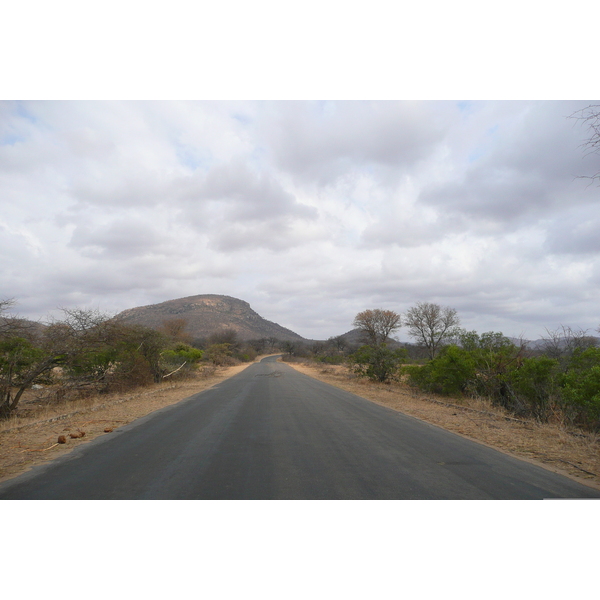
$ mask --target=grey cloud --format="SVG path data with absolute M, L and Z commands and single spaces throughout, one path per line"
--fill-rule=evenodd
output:
M 438 218 L 433 220 L 417 213 L 413 213 L 403 216 L 391 216 L 387 218 L 383 218 L 375 224 L 366 227 L 361 235 L 361 241 L 367 249 L 389 245 L 396 245 L 403 248 L 410 248 L 433 243 L 444 237 L 448 232 L 444 227 L 444 223 Z
M 586 169 L 579 146 L 582 140 L 582 131 L 566 118 L 582 103 L 531 102 L 525 103 L 507 103 L 517 111 L 510 120 L 506 114 L 498 114 L 498 123 L 491 131 L 483 156 L 474 155 L 463 176 L 424 187 L 419 200 L 446 213 L 461 214 L 477 222 L 490 221 L 501 227 L 514 227 L 515 223 L 542 218 L 566 205 L 595 202 L 600 198 L 598 194 L 584 193 L 581 183 L 574 181 L 574 174 Z M 505 111 L 507 106 L 502 103 L 501 108 Z
M 209 170 L 205 178 L 198 174 L 188 181 L 183 180 L 179 183 L 183 188 L 183 197 L 199 203 L 210 201 L 215 202 L 228 209 L 228 217 L 235 219 L 270 220 L 284 215 L 304 219 L 314 219 L 318 215 L 314 208 L 300 204 L 293 195 L 284 189 L 277 179 L 266 173 L 254 173 L 245 165 L 239 161 L 216 166 Z
M 434 206 L 443 213 L 458 212 L 478 220 L 488 219 L 500 223 L 511 223 L 519 219 L 524 215 L 545 210 L 560 202 L 554 191 L 543 181 L 530 175 L 497 166 L 478 168 L 468 173 L 464 181 L 449 183 L 431 188 L 427 188 L 420 194 L 420 202 Z
M 583 209 L 567 214 L 563 214 L 556 218 L 547 232 L 546 248 L 550 252 L 556 254 L 589 255 L 600 255 L 600 217 L 591 214 Z
M 302 178 L 308 177 L 321 183 L 332 183 L 337 178 L 353 169 L 378 166 L 389 167 L 396 169 L 405 168 L 424 158 L 443 138 L 448 126 L 447 116 L 453 109 L 448 105 L 433 105 L 409 102 L 346 102 L 342 103 L 285 103 L 270 105 L 268 118 L 263 117 L 261 133 L 266 139 L 274 160 L 278 165 Z
M 297 246 L 315 237 L 310 225 L 317 222 L 318 212 L 315 208 L 298 202 L 293 194 L 287 191 L 277 178 L 267 173 L 255 173 L 238 160 L 210 168 L 206 175 L 199 173 L 179 181 L 179 196 L 182 200 L 179 220 L 208 236 L 208 246 L 222 252 L 261 248 L 278 251 Z
M 483 102 L 460 107 L 455 103 L 358 102 L 292 103 L 27 103 L 20 115 L 15 105 L 0 104 L 0 200 L 7 229 L 0 229 L 0 244 L 5 262 L 1 283 L 6 295 L 17 297 L 32 313 L 48 306 L 91 304 L 116 310 L 197 293 L 224 293 L 246 299 L 266 317 L 316 338 L 348 331 L 356 312 L 378 306 L 403 311 L 421 299 L 457 308 L 467 327 L 513 334 L 559 323 L 596 326 L 599 261 L 597 206 L 600 190 L 572 177 L 593 170 L 578 147 L 586 133 L 564 117 L 587 103 Z
M 164 238 L 157 230 L 135 220 L 124 220 L 96 226 L 81 224 L 76 227 L 69 243 L 70 247 L 81 250 L 84 255 L 92 258 L 109 259 L 118 259 L 129 258 L 159 251 Z
M 588 134 L 581 124 L 568 117 L 588 103 L 577 101 L 566 102 L 547 101 L 543 102 L 524 103 L 526 108 L 521 119 L 513 120 L 503 136 L 503 142 L 495 154 L 495 160 L 513 169 L 532 174 L 554 185 L 561 180 L 567 182 L 577 175 L 583 175 L 591 167 L 595 157 L 586 157 L 581 146 Z
M 93 168 L 74 177 L 69 190 L 70 194 L 81 204 L 120 207 L 150 206 L 155 205 L 169 197 L 169 183 L 162 178 L 155 171 L 134 166 L 121 172 L 114 172 L 106 171 L 102 168 Z
M 314 208 L 302 205 L 296 201 L 292 194 L 285 191 L 278 181 L 265 173 L 255 174 L 243 165 L 239 164 L 225 165 L 212 169 L 207 176 L 202 196 L 209 199 L 230 201 L 234 203 L 236 217 L 243 219 L 269 219 L 283 215 L 292 216 L 305 219 L 314 219 L 317 213 Z
M 222 222 L 218 228 L 210 234 L 208 246 L 222 252 L 258 249 L 263 249 L 281 252 L 304 244 L 316 238 L 311 232 L 305 232 L 294 227 L 294 221 L 288 217 L 278 217 L 269 219 L 263 222 L 253 221 L 248 222 L 240 221 L 233 224 Z

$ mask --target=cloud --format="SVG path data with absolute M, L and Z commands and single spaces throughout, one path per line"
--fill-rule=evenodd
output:
M 269 173 L 252 171 L 239 160 L 212 167 L 206 174 L 196 174 L 179 183 L 179 194 L 181 210 L 179 221 L 193 224 L 196 231 L 207 234 L 209 246 L 222 251 L 233 251 L 251 248 L 263 248 L 273 250 L 280 250 L 300 244 L 314 238 L 314 224 L 319 212 L 313 207 L 298 201 L 294 194 L 284 188 L 281 182 Z
M 237 161 L 216 166 L 210 169 L 205 177 L 195 177 L 184 194 L 188 199 L 198 202 L 215 202 L 226 208 L 226 216 L 231 219 L 248 220 L 267 220 L 279 217 L 284 215 L 306 219 L 315 219 L 316 211 L 312 208 L 298 203 L 292 194 L 286 191 L 278 180 L 266 173 L 253 173 L 243 162 Z
M 131 258 L 142 255 L 156 253 L 160 250 L 163 236 L 158 229 L 135 220 L 129 220 L 115 221 L 98 226 L 84 224 L 76 226 L 68 246 L 81 250 L 84 256 L 107 260 Z
M 247 300 L 262 315 L 311 338 L 325 338 L 349 330 L 358 311 L 378 307 L 404 311 L 420 300 L 456 307 L 467 328 L 535 336 L 562 323 L 587 328 L 598 326 L 596 291 L 600 277 L 600 247 L 597 242 L 599 189 L 575 177 L 597 171 L 597 156 L 581 157 L 586 131 L 566 117 L 590 102 L 235 102 L 0 102 L 0 246 L 4 267 L 0 280 L 2 296 L 17 298 L 23 316 L 41 317 L 58 306 L 92 306 L 111 311 L 201 293 L 223 293 Z
M 427 103 L 405 102 L 394 102 L 300 103 L 286 102 L 269 106 L 268 119 L 263 113 L 260 120 L 260 130 L 275 164 L 301 179 L 325 185 L 334 183 L 337 179 L 355 170 L 374 169 L 381 168 L 403 170 L 421 160 L 441 141 L 447 128 L 446 113 L 453 111 L 447 106 L 436 107 Z
M 562 215 L 562 218 L 554 220 L 548 230 L 546 242 L 546 247 L 549 253 L 572 255 L 585 255 L 595 257 L 600 256 L 600 218 L 590 211 L 588 207 L 579 207 Z

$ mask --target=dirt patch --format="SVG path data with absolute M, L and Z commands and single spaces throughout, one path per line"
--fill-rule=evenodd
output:
M 27 416 L 14 418 L 0 423 L 0 482 L 18 475 L 34 466 L 56 458 L 99 436 L 109 435 L 116 429 L 150 413 L 180 401 L 242 371 L 248 364 L 218 368 L 212 374 L 199 376 L 173 383 L 164 383 L 148 388 L 142 388 L 133 393 L 98 396 L 84 400 L 69 402 L 63 405 L 23 411 Z
M 324 366 L 311 363 L 286 363 L 300 372 L 365 398 L 379 404 L 438 426 L 517 457 L 534 463 L 600 490 L 600 435 L 565 426 L 560 422 L 540 423 L 532 419 L 518 419 L 501 409 L 482 399 L 472 399 L 456 400 L 430 394 L 424 395 L 403 383 L 377 384 L 355 376 L 344 366 Z

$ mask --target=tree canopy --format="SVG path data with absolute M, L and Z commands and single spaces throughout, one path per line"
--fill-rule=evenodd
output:
M 401 327 L 401 315 L 391 310 L 375 309 L 368 309 L 357 314 L 354 320 L 353 325 L 362 332 L 365 343 L 374 346 L 385 344 L 392 333 Z

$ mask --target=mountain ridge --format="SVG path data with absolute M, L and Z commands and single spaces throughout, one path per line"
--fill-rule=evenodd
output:
M 241 340 L 246 340 L 273 337 L 283 341 L 306 341 L 302 336 L 274 322 L 265 319 L 253 310 L 248 302 L 230 296 L 214 294 L 201 294 L 166 301 L 159 303 L 127 309 L 118 314 L 116 318 L 126 323 L 142 325 L 156 329 L 160 328 L 164 322 L 173 319 L 184 319 L 186 323 L 186 332 L 195 339 L 201 339 L 228 329 L 233 329 Z

